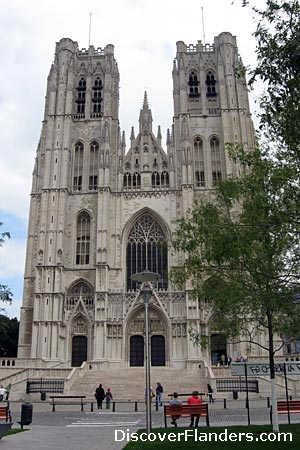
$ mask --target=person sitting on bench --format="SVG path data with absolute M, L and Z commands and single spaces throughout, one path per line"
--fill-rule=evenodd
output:
M 199 393 L 198 391 L 194 391 L 193 390 L 192 395 L 188 400 L 188 405 L 193 405 L 197 404 L 201 405 L 203 402 L 202 403 L 202 399 L 199 398 Z M 190 427 L 193 427 L 194 425 L 194 420 L 196 417 L 195 423 L 195 427 L 198 427 L 199 421 L 199 415 L 191 415 L 191 420 Z
M 180 405 L 183 403 L 179 400 L 178 399 L 178 393 L 174 391 L 173 396 L 175 398 L 170 401 L 170 405 Z M 177 415 L 174 416 L 172 416 L 172 419 L 171 424 L 173 424 L 176 428 L 177 426 L 177 419 L 181 417 Z

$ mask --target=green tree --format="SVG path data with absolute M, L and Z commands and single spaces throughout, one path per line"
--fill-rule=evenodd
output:
M 0 283 L 0 302 L 2 302 L 11 303 L 13 295 L 8 286 Z M 7 238 L 10 238 L 10 233 L 8 232 L 2 232 L 0 235 L 0 247 L 2 247 L 5 242 L 6 237 Z M 4 310 L 1 306 L 0 308 L 0 312 Z M 2 221 L 1 223 L 0 221 L 0 228 L 3 224 Z
M 0 314 L 0 331 L 1 329 L 0 338 L 0 357 L 16 357 L 17 355 L 18 342 L 19 324 L 17 318 L 11 318 L 11 319 L 4 315 Z
M 192 284 L 193 291 L 198 300 L 210 306 L 215 326 L 218 330 L 234 340 L 240 340 L 261 346 L 267 351 L 269 358 L 273 405 L 276 405 L 276 396 L 274 362 L 274 355 L 283 344 L 278 345 L 275 336 L 299 336 L 300 305 L 294 303 L 294 295 L 297 291 L 300 265 L 298 237 L 293 224 L 286 221 L 286 210 L 285 197 L 282 193 L 282 185 L 285 181 L 285 171 L 267 158 L 268 150 L 256 150 L 248 155 L 242 148 L 238 146 L 229 150 L 234 161 L 242 166 L 244 173 L 242 177 L 221 182 L 216 190 L 213 201 L 201 201 L 183 218 L 178 221 L 177 237 L 174 242 L 174 248 L 185 253 L 183 268 L 174 272 L 175 282 L 183 283 L 189 280 Z M 194 329 L 190 335 L 197 342 L 204 345 L 209 337 L 200 335 Z M 277 408 L 273 406 L 273 418 L 274 430 L 278 430 Z M 266 334 L 268 344 L 262 345 L 257 338 L 262 334 Z

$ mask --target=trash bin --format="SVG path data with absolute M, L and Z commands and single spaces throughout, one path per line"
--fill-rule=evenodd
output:
M 46 399 L 46 392 L 41 392 L 41 401 L 45 401 Z
M 233 399 L 236 400 L 238 399 L 238 391 L 237 390 L 233 390 Z
M 21 418 L 20 422 L 18 422 L 21 426 L 22 429 L 23 427 L 23 425 L 30 425 L 32 421 L 32 419 L 33 405 L 29 403 L 23 403 L 21 409 Z

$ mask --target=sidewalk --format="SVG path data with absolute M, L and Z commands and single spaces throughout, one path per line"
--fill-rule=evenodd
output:
M 145 427 L 145 411 L 136 412 L 127 410 L 133 405 L 124 405 L 115 412 L 103 410 L 91 412 L 86 406 L 86 412 L 81 412 L 79 406 L 65 407 L 57 407 L 56 412 L 52 412 L 51 405 L 47 402 L 33 403 L 33 421 L 26 432 L 2 438 L 0 442 L 0 450 L 51 450 L 55 449 L 74 450 L 82 450 L 86 448 L 90 450 L 121 450 L 127 442 L 115 442 L 115 430 L 120 430 L 132 432 Z M 247 411 L 244 407 L 244 402 L 228 402 L 228 409 L 223 409 L 223 404 L 219 402 L 209 405 L 210 419 L 211 426 L 248 425 Z M 269 410 L 266 406 L 266 401 L 250 401 L 250 410 L 251 424 L 270 424 Z M 157 412 L 152 410 L 152 428 L 164 427 L 163 407 Z M 19 428 L 18 420 L 20 420 L 21 403 L 12 403 L 11 407 L 14 424 L 14 428 Z M 178 426 L 188 426 L 188 419 L 178 420 Z M 292 422 L 299 422 L 299 415 L 292 415 Z M 287 417 L 280 417 L 280 423 L 287 423 Z M 204 419 L 200 418 L 200 427 L 204 426 Z

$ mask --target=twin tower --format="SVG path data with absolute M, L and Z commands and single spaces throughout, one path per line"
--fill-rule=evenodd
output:
M 129 150 L 125 149 L 125 137 L 119 129 L 119 74 L 113 45 L 79 50 L 77 42 L 65 38 L 56 44 L 55 59 L 48 78 L 44 119 L 36 154 L 33 175 L 18 356 L 36 364 L 37 360 L 75 367 L 86 361 L 117 369 L 144 365 L 144 311 L 138 286 L 131 279 L 132 274 L 146 270 L 162 275 L 152 295 L 150 308 L 151 366 L 194 367 L 203 359 L 213 363 L 222 354 L 240 355 L 244 349 L 234 348 L 214 329 L 213 320 L 205 306 L 191 295 L 189 286 L 174 287 L 167 276 L 171 269 L 181 265 L 183 256 L 172 251 L 171 243 L 175 228 L 175 220 L 183 216 L 198 198 L 210 198 L 217 183 L 231 175 L 238 175 L 240 169 L 229 160 L 225 147 L 226 142 L 241 143 L 251 149 L 255 144 L 245 79 L 235 77 L 236 69 L 241 65 L 235 37 L 226 31 L 215 38 L 213 45 L 188 45 L 179 41 L 172 71 L 174 112 L 173 124 L 167 132 L 167 144 L 162 143 L 160 126 L 155 134 L 152 129 L 152 113 L 145 93 L 139 117 L 139 130 L 131 133 Z M 190 326 L 203 330 L 212 337 L 211 351 L 193 347 L 188 335 Z

